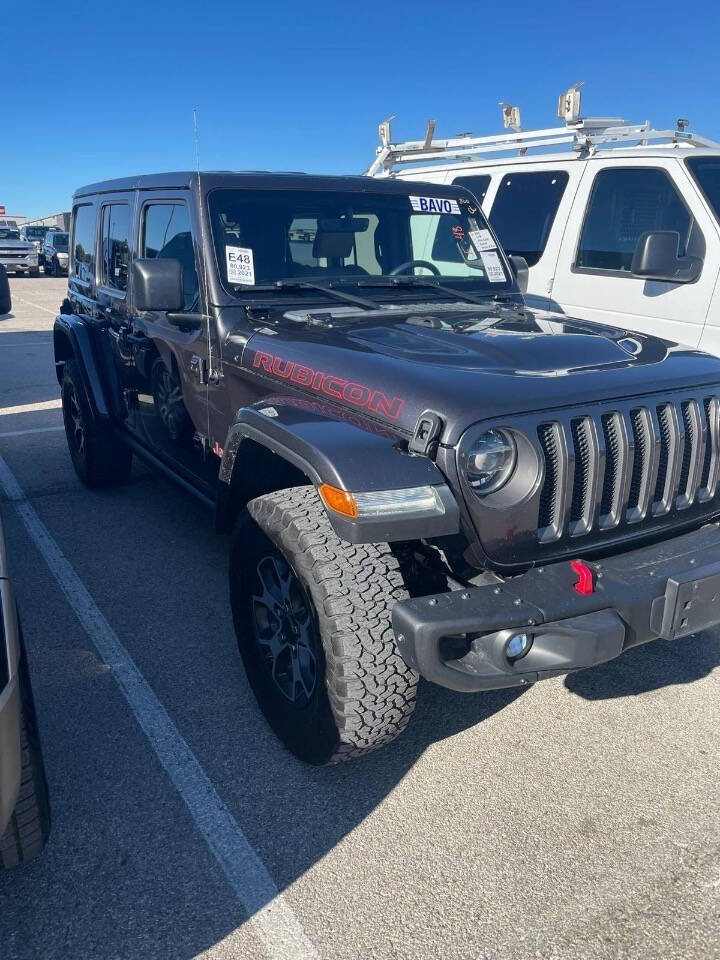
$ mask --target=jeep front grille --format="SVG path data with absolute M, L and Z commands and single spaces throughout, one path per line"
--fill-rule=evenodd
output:
M 539 500 L 537 537 L 541 544 L 552 543 L 566 537 L 575 538 L 623 529 L 634 524 L 680 514 L 684 510 L 705 504 L 711 513 L 720 478 L 720 401 L 717 396 L 681 396 L 676 399 L 627 403 L 562 419 L 549 419 L 537 425 L 537 435 L 544 462 L 544 478 Z

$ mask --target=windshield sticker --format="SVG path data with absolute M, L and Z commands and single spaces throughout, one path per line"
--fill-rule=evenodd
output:
M 460 209 L 457 201 L 453 199 L 449 199 L 434 197 L 427 197 L 409 196 L 413 211 L 422 213 L 437 214 L 451 214 L 460 215 Z
M 492 283 L 503 282 L 507 279 L 500 259 L 496 251 L 490 251 L 488 252 L 481 252 L 480 255 L 488 280 Z
M 497 249 L 497 244 L 488 229 L 477 229 L 469 231 L 469 235 L 472 242 L 478 252 L 493 250 Z
M 253 253 L 252 249 L 233 246 L 226 246 L 226 255 L 227 277 L 228 283 L 236 284 L 255 285 Z

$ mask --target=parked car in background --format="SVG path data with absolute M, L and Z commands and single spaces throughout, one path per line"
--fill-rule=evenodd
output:
M 21 240 L 19 230 L 7 227 L 0 227 L 0 264 L 4 266 L 8 273 L 12 272 L 18 274 L 27 273 L 34 276 L 39 276 L 38 255 L 33 242 Z
M 370 174 L 464 186 L 474 193 L 508 254 L 524 256 L 529 268 L 526 297 L 530 303 L 578 317 L 645 332 L 720 355 L 720 144 L 687 131 L 687 121 L 679 120 L 675 130 L 653 130 L 649 124 L 629 124 L 620 118 L 580 118 L 580 92 L 575 86 L 560 98 L 559 115 L 567 121 L 564 127 L 523 132 L 518 109 L 503 104 L 507 133 L 495 136 L 461 136 L 446 140 L 434 139 L 434 121 L 424 140 L 393 144 L 389 122 L 381 125 L 381 144 Z
M 25 241 L 33 243 L 35 248 L 38 253 L 38 265 L 43 267 L 44 261 L 42 247 L 45 237 L 49 231 L 58 229 L 57 228 L 43 225 L 23 225 L 20 229 L 20 238 Z
M 41 250 L 45 273 L 54 276 L 67 275 L 68 269 L 68 248 L 69 236 L 67 232 L 57 231 L 49 231 L 45 236 Z

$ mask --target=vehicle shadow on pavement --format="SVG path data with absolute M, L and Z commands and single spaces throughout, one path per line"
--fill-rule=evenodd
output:
M 657 640 L 629 650 L 620 657 L 603 665 L 570 674 L 565 678 L 565 686 L 571 692 L 587 700 L 599 700 L 635 696 L 668 686 L 692 683 L 710 674 L 720 663 L 720 634 L 716 631 L 700 633 L 677 641 Z

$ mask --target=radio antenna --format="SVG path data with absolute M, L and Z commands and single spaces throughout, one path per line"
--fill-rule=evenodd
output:
M 204 296 L 204 305 L 207 309 L 209 303 L 206 261 L 205 257 L 207 252 L 201 186 L 199 137 L 198 108 L 193 106 L 193 117 L 195 160 L 197 183 L 198 208 L 201 241 L 199 255 L 200 278 Z M 213 359 L 213 347 L 210 317 L 206 316 L 204 321 L 206 325 L 206 346 L 207 352 L 206 383 L 215 383 L 219 378 L 219 370 L 215 369 Z M 207 406 L 207 436 L 209 445 L 210 431 L 210 405 L 208 401 Z

